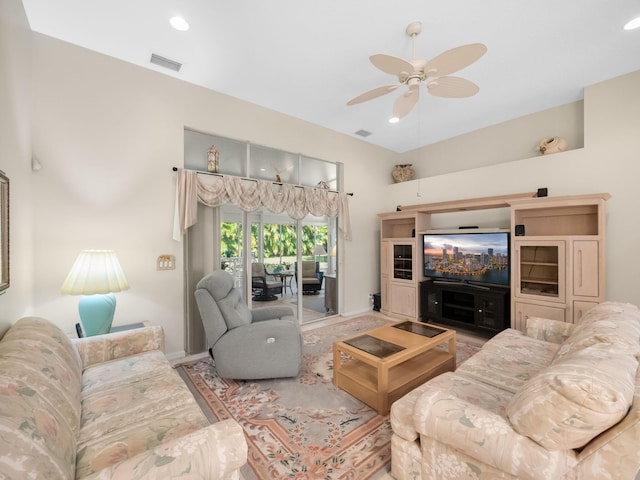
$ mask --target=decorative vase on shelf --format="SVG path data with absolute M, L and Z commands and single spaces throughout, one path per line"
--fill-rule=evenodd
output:
M 213 144 L 209 149 L 207 153 L 207 169 L 209 172 L 213 172 L 217 173 L 219 166 L 219 153 Z
M 398 183 L 407 181 L 415 179 L 415 173 L 412 167 L 412 164 L 399 164 L 394 167 L 392 172 L 392 176 L 395 182 Z
M 546 138 L 541 140 L 538 145 L 537 150 L 543 154 L 547 154 L 561 152 L 566 150 L 567 144 L 566 140 L 560 137 L 554 137 L 550 138 Z

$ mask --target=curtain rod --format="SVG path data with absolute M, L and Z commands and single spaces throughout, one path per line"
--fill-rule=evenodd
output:
M 196 170 L 188 169 L 184 169 L 187 170 L 194 171 L 200 174 L 211 175 L 215 176 L 224 177 L 224 174 L 217 173 L 213 172 L 208 172 Z M 257 182 L 259 180 L 245 177 L 240 177 L 241 179 L 251 181 Z M 283 185 L 283 182 L 271 182 L 274 184 L 279 185 Z M 297 185 L 292 185 L 296 188 L 304 188 L 303 186 Z M 172 167 L 172 171 L 178 171 L 178 167 Z M 353 193 L 347 192 L 346 195 L 351 196 L 355 195 Z M 329 190 L 330 192 L 335 193 L 340 193 L 340 192 Z M 319 187 L 310 187 L 313 188 L 321 188 Z

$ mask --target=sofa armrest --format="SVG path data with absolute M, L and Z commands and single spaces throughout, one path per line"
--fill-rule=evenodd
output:
M 164 332 L 161 326 L 151 326 L 142 328 L 107 334 L 81 338 L 72 340 L 79 353 L 81 359 L 83 363 L 83 370 L 91 365 L 148 351 L 157 350 L 164 351 Z
M 87 476 L 83 480 L 122 479 L 130 480 L 182 478 L 200 478 L 212 480 L 240 479 L 239 470 L 247 462 L 247 445 L 242 428 L 236 421 L 230 419 L 213 424 L 184 436 L 160 445 L 155 448 Z
M 536 471 L 541 478 L 560 478 L 576 463 L 574 451 L 548 450 L 527 437 L 519 434 L 513 429 L 508 419 L 496 412 L 437 388 L 431 388 L 425 390 L 416 402 L 413 418 L 413 422 L 417 432 L 422 436 L 426 436 L 491 466 L 519 478 L 531 478 L 531 472 Z
M 578 455 L 579 463 L 579 470 L 583 473 L 585 479 L 587 472 L 599 471 L 601 478 L 611 479 L 616 478 L 640 478 L 636 476 L 640 469 L 640 450 L 637 444 L 637 440 L 640 436 L 640 367 L 636 373 L 635 384 L 636 388 L 632 407 L 623 420 L 598 436 L 586 445 Z
M 574 324 L 566 322 L 538 317 L 528 317 L 526 325 L 526 335 L 533 338 L 557 344 L 561 344 L 571 333 L 574 327 Z

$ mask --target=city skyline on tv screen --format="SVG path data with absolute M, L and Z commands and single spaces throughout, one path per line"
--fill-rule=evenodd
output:
M 491 247 L 496 254 L 508 255 L 508 236 L 506 232 L 494 233 L 438 234 L 426 234 L 424 244 L 425 253 L 433 254 L 435 253 L 440 254 L 445 247 L 448 253 L 453 253 L 454 246 L 464 253 L 474 254 L 487 253 Z
M 504 285 L 509 285 L 509 237 L 507 232 L 500 232 L 496 233 L 471 233 L 425 234 L 423 242 L 424 272 L 425 277 L 448 279 L 463 281 Z

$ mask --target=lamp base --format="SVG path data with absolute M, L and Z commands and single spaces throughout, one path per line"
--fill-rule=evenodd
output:
M 89 295 L 81 297 L 79 304 L 79 312 L 85 335 L 90 336 L 105 334 L 110 332 L 116 305 L 115 295 L 112 293 L 107 294 L 101 294 Z

